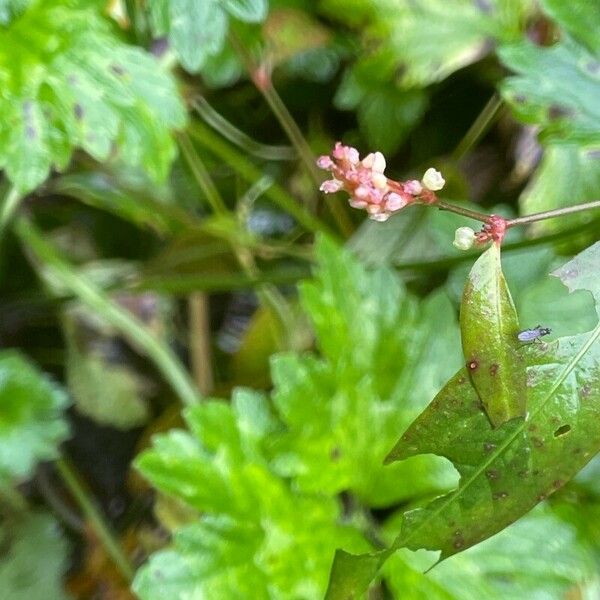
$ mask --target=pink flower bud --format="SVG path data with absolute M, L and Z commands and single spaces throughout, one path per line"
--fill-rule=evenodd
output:
M 318 158 L 316 162 L 317 166 L 322 169 L 328 170 L 332 168 L 334 164 L 331 158 L 327 155 L 323 155 Z
M 392 192 L 386 195 L 386 202 L 385 206 L 388 211 L 393 212 L 400 210 L 408 204 L 407 199 L 395 192 Z
M 419 195 L 422 191 L 422 187 L 421 183 L 417 180 L 409 180 L 404 183 L 404 190 L 411 195 L 415 196 Z
M 333 157 L 338 160 L 345 160 L 354 165 L 359 162 L 359 155 L 358 150 L 352 147 L 343 145 L 339 142 L 336 142 L 334 149 L 332 153 Z
M 334 193 L 342 189 L 343 183 L 335 179 L 327 180 L 322 183 L 320 187 L 320 191 L 327 193 Z

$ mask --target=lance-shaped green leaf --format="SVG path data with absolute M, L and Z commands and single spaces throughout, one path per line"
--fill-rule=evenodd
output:
M 526 381 L 525 370 L 519 351 L 517 336 L 519 330 L 517 313 L 501 268 L 500 247 L 494 243 L 473 265 L 464 289 L 461 305 L 460 320 L 463 351 L 468 372 L 492 424 L 496 427 L 511 419 L 524 416 L 526 411 Z
M 356 598 L 358 593 L 366 588 L 384 561 L 398 548 L 440 550 L 442 559 L 474 545 L 506 527 L 567 482 L 600 450 L 600 434 L 596 425 L 600 414 L 600 329 L 599 323 L 592 332 L 560 339 L 550 344 L 541 343 L 523 347 L 521 351 L 528 369 L 529 408 L 526 420 L 510 420 L 497 428 L 492 428 L 464 367 L 451 379 L 422 414 L 406 431 L 388 457 L 388 463 L 423 454 L 433 454 L 450 459 L 462 477 L 456 490 L 435 500 L 426 506 L 405 513 L 400 533 L 390 548 L 375 555 L 353 556 L 339 551 L 334 563 L 328 596 L 329 600 Z M 595 275 L 600 267 L 600 242 L 589 248 L 555 273 L 567 283 L 570 290 L 584 289 L 591 290 L 596 300 L 596 310 L 600 313 L 600 281 Z

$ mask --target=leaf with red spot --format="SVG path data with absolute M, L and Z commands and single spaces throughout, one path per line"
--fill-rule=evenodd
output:
M 473 265 L 464 289 L 461 305 L 460 320 L 463 351 L 470 378 L 493 426 L 497 427 L 514 418 L 526 416 L 526 384 L 525 367 L 519 354 L 520 344 L 517 339 L 519 329 L 517 313 L 501 267 L 499 245 L 494 243 Z
M 439 550 L 441 560 L 476 544 L 502 530 L 566 483 L 600 450 L 600 433 L 597 426 L 600 412 L 600 329 L 600 323 L 590 332 L 553 341 L 525 346 L 518 351 L 527 368 L 528 412 L 525 420 L 514 419 L 494 428 L 483 410 L 465 367 L 455 374 L 427 408 L 405 432 L 387 458 L 388 463 L 423 454 L 434 454 L 450 460 L 461 475 L 458 488 L 422 507 L 404 513 L 400 532 L 391 547 L 376 554 L 357 556 L 338 551 L 332 570 L 327 600 L 346 600 L 360 597 L 383 563 L 394 551 L 401 548 Z M 554 272 L 572 291 L 583 289 L 591 291 L 596 301 L 596 310 L 600 315 L 600 280 L 594 275 L 600 268 L 600 241 Z

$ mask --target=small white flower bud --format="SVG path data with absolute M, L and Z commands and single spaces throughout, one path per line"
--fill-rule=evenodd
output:
M 462 250 L 469 250 L 474 245 L 475 239 L 475 233 L 473 229 L 469 227 L 459 227 L 455 232 L 455 236 L 453 244 L 457 249 Z
M 380 152 L 375 152 L 367 155 L 362 161 L 362 165 L 367 168 L 377 173 L 384 173 L 386 166 L 386 161 L 384 155 Z
M 424 187 L 432 191 L 438 191 L 442 189 L 445 185 L 445 181 L 440 172 L 432 168 L 426 169 L 426 171 L 421 181 Z
M 371 180 L 375 188 L 379 189 L 379 190 L 383 191 L 387 190 L 387 180 L 386 176 L 381 173 L 373 172 L 372 177 L 371 175 Z

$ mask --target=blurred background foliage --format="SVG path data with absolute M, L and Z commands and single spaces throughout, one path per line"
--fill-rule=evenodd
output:
M 597 199 L 600 188 L 600 5 L 598 0 L 168 0 L 0 0 L 0 236 L 0 541 L 0 597 L 8 600 L 216 598 L 319 599 L 324 593 L 335 548 L 364 552 L 394 538 L 402 512 L 456 486 L 457 473 L 444 459 L 424 455 L 384 468 L 381 463 L 393 443 L 462 362 L 456 313 L 464 279 L 476 253 L 461 253 L 450 245 L 455 228 L 469 223 L 459 216 L 415 206 L 380 224 L 366 221 L 341 198 L 321 198 L 314 158 L 338 141 L 386 154 L 390 178 L 418 178 L 432 165 L 447 177 L 444 198 L 504 215 L 526 214 Z M 595 598 L 599 592 L 600 526 L 598 463 L 594 460 L 579 477 L 515 525 L 424 574 L 433 561 L 431 553 L 399 551 L 386 566 L 372 598 L 514 599 Z M 505 245 L 504 268 L 524 326 L 549 325 L 558 336 L 586 331 L 596 322 L 592 299 L 583 292 L 572 294 L 546 274 L 598 238 L 599 215 L 581 213 L 512 232 Z

